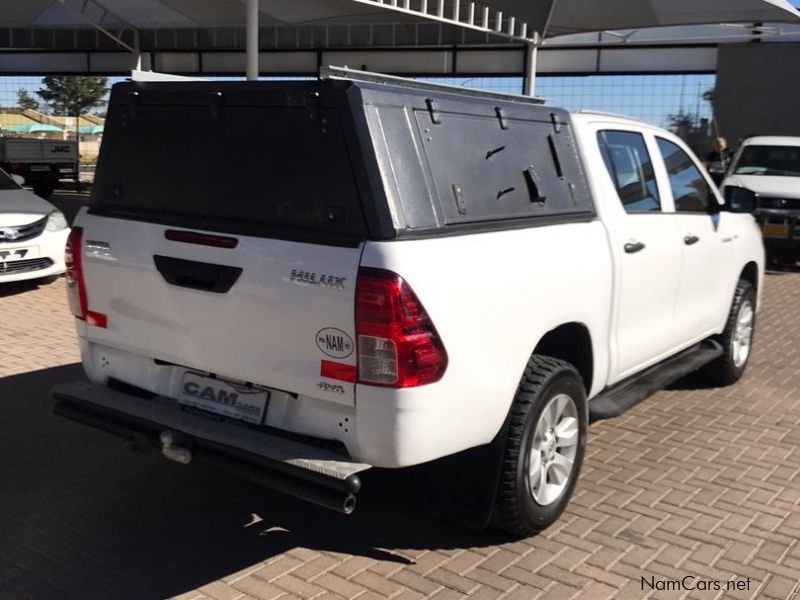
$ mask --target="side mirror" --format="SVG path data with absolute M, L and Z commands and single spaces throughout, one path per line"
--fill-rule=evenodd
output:
M 726 186 L 724 193 L 726 208 L 729 212 L 738 213 L 754 213 L 758 206 L 758 198 L 757 194 L 748 189 L 734 186 Z
M 16 174 L 11 174 L 11 176 L 12 180 L 16 182 L 19 186 L 23 186 L 25 183 L 25 178 L 20 175 Z

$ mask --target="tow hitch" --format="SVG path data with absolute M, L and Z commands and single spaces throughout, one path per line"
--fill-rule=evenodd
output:
M 169 460 L 182 464 L 189 464 L 192 460 L 192 452 L 188 448 L 175 444 L 174 433 L 169 430 L 165 430 L 160 434 L 159 438 L 161 445 L 161 451 L 163 456 Z

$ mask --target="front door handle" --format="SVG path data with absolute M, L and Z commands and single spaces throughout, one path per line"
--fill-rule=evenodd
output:
M 687 245 L 692 245 L 700 241 L 699 237 L 693 234 L 687 234 L 684 238 L 684 243 Z
M 629 254 L 637 253 L 645 248 L 645 244 L 639 241 L 631 240 L 624 245 L 624 251 Z

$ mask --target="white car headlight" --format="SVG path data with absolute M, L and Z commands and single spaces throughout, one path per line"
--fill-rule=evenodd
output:
M 55 211 L 49 214 L 46 226 L 46 231 L 59 231 L 64 229 L 68 227 L 67 221 L 64 215 L 61 211 Z

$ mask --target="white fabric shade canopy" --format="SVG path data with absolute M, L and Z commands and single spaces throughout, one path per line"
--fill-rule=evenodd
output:
M 800 13 L 786 0 L 481 0 L 474 2 L 463 0 L 24 0 L 0 0 L 0 28 L 43 28 L 47 29 L 95 27 L 130 50 L 139 53 L 139 36 L 136 32 L 134 45 L 128 45 L 115 35 L 114 28 L 140 30 L 166 28 L 207 28 L 246 27 L 247 74 L 249 79 L 257 79 L 259 71 L 259 27 L 279 25 L 315 25 L 438 22 L 472 29 L 526 43 L 529 54 L 526 63 L 526 93 L 532 94 L 537 60 L 537 49 L 544 39 L 566 34 L 709 24 L 800 22 Z
M 527 22 L 529 30 L 552 36 L 567 33 L 715 23 L 798 22 L 800 15 L 786 0 L 481 0 L 477 5 L 502 10 L 506 17 L 513 16 L 520 22 Z M 98 0 L 86 6 L 85 15 L 91 19 L 93 11 L 110 26 L 115 16 L 123 23 L 140 28 L 225 27 L 243 27 L 246 22 L 245 0 Z M 424 2 L 428 13 L 436 15 L 440 0 L 385 0 L 385 7 L 375 2 L 358 2 L 351 0 L 260 0 L 259 20 L 261 25 L 295 25 L 343 23 L 368 23 L 426 19 L 412 13 L 420 10 Z M 85 18 L 67 7 L 78 8 L 83 4 L 82 0 L 67 0 L 63 3 L 56 0 L 0 0 L 0 27 L 85 27 Z M 470 8 L 470 2 L 460 1 L 458 10 L 463 21 Z M 444 0 L 443 15 L 453 15 L 454 0 Z M 397 12 L 397 8 L 410 8 L 412 12 Z M 101 16 L 101 6 L 110 11 Z
M 490 0 L 493 6 L 525 19 L 540 33 L 550 36 L 574 33 L 704 24 L 735 23 L 798 22 L 800 14 L 787 0 Z

